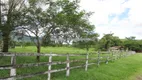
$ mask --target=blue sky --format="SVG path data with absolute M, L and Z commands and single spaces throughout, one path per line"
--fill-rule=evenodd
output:
M 128 18 L 128 14 L 130 10 L 130 8 L 126 8 L 124 12 L 119 15 L 118 14 L 119 20 L 125 19 L 123 18 Z
M 109 19 L 113 20 L 113 18 L 118 17 L 120 19 L 118 20 L 123 20 L 124 18 L 128 18 L 128 14 L 130 10 L 130 8 L 127 8 L 124 10 L 125 11 L 118 15 L 114 14 L 113 13 L 110 17 L 109 15 Z
M 81 5 L 81 9 L 85 9 L 87 11 L 95 12 L 91 17 L 90 19 L 91 23 L 95 25 L 96 27 L 95 31 L 100 34 L 100 38 L 101 36 L 102 38 L 103 34 L 109 33 L 111 32 L 115 34 L 113 35 L 120 36 L 118 37 L 123 38 L 132 36 L 136 36 L 137 39 L 142 39 L 142 11 L 139 10 L 142 8 L 142 0 L 81 0 L 80 7 Z

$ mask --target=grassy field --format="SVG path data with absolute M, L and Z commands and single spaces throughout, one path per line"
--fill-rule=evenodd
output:
M 140 68 L 138 72 L 137 72 L 133 75 L 129 77 L 129 80 L 142 80 L 142 68 Z
M 73 53 L 77 54 L 86 53 L 87 52 L 86 49 L 75 48 L 71 47 L 41 47 L 41 52 L 44 53 L 51 53 L 49 52 L 55 53 L 64 54 L 69 53 Z M 18 47 L 17 47 L 14 49 L 10 49 L 10 52 L 36 52 L 36 47 L 34 46 L 29 46 L 27 47 L 22 47 L 24 48 Z M 94 52 L 94 49 L 92 48 L 88 51 L 90 52 Z
M 136 54 L 128 57 L 122 58 L 118 60 L 114 61 L 110 61 L 107 65 L 104 63 L 101 64 L 100 67 L 98 67 L 95 65 L 89 66 L 89 67 L 88 71 L 85 71 L 84 68 L 75 69 L 71 70 L 71 73 L 69 77 L 66 77 L 65 75 L 65 71 L 61 72 L 55 73 L 52 74 L 52 80 L 142 80 L 138 77 L 142 75 L 142 54 Z M 82 49 L 70 48 L 71 47 L 65 48 L 67 47 L 62 47 L 56 48 L 58 47 L 51 48 L 53 47 L 49 47 L 47 48 L 42 48 L 42 52 L 46 52 L 45 53 L 53 51 L 55 53 L 86 53 L 86 51 Z M 21 68 L 17 69 L 17 74 L 19 75 L 29 73 L 33 73 L 37 72 L 46 71 L 48 70 L 48 67 L 47 66 L 43 66 L 41 67 L 23 68 Z M 17 64 L 30 63 L 36 62 L 35 59 L 35 57 L 17 57 Z M 16 49 L 12 49 L 9 51 L 14 52 L 35 52 L 36 50 L 36 48 L 32 47 L 27 47 L 23 48 L 17 47 Z M 24 79 L 22 80 L 47 80 L 47 75 L 40 75 L 35 77 Z M 10 57 L 0 57 L 0 65 L 3 65 L 10 64 Z M 7 70 L 0 70 L 0 77 L 4 77 L 9 76 L 9 71 Z M 67 59 L 64 57 L 55 57 L 54 56 L 53 61 L 64 61 Z M 57 66 L 53 66 L 52 70 L 53 69 L 56 69 L 65 68 L 66 65 L 59 65 Z M 48 57 L 41 57 L 41 62 L 42 62 L 48 61 Z M 75 63 L 71 64 L 71 66 L 78 65 L 86 63 L 84 62 L 80 63 Z M 82 57 L 78 57 L 74 58 L 74 57 L 70 59 L 79 59 Z M 91 50 L 90 51 L 91 53 Z

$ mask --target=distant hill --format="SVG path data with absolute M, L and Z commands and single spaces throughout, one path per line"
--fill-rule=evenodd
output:
M 29 36 L 25 35 L 21 36 L 23 37 L 19 36 L 16 36 L 12 37 L 14 41 L 18 41 L 16 42 L 22 41 L 27 42 L 31 42 L 31 40 Z
M 21 37 L 21 35 L 15 36 L 15 33 L 12 33 L 11 35 L 11 39 L 13 39 L 13 40 L 18 42 L 18 41 L 31 42 L 31 41 L 30 37 L 26 35 L 22 35 Z M 2 34 L 0 32 L 0 40 L 2 40 Z

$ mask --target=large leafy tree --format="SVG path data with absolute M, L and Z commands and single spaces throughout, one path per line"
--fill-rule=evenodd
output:
M 21 15 L 23 15 L 21 12 L 22 8 L 23 9 L 25 5 L 24 2 L 25 4 L 25 0 L 1 0 L 0 3 L 0 18 L 1 16 L 0 21 L 0 30 L 2 34 L 3 40 L 3 46 L 2 50 L 3 49 L 2 51 L 4 52 L 8 52 L 8 48 L 10 37 L 10 33 L 14 30 L 15 30 L 16 27 L 20 26 L 19 22 L 17 21 L 19 20 Z
M 37 48 L 37 53 L 40 53 L 41 41 L 45 42 L 45 40 L 48 40 L 52 38 L 53 41 L 53 38 L 56 42 L 60 42 L 59 39 L 60 38 L 64 41 L 62 42 L 67 42 L 71 41 L 72 38 L 78 37 L 84 32 L 89 32 L 93 30 L 94 28 L 94 26 L 89 23 L 88 19 L 91 14 L 92 13 L 87 13 L 84 11 L 79 11 L 79 1 L 73 0 L 74 1 L 66 0 L 61 0 L 53 1 L 55 2 L 45 0 L 45 3 L 43 0 L 42 2 L 39 0 L 29 0 L 29 4 L 27 9 L 25 10 L 23 10 L 27 12 L 27 14 L 23 17 L 22 21 L 23 19 L 24 24 L 21 29 L 26 30 L 27 34 L 28 34 L 33 37 L 35 37 L 36 38 L 32 39 L 35 43 Z M 41 4 L 46 6 L 47 7 L 42 8 Z M 39 60 L 39 55 L 37 58 L 38 62 Z
M 44 21 L 46 21 L 45 16 L 46 18 L 45 13 L 40 6 L 39 8 L 38 5 L 35 4 L 40 2 L 37 1 L 39 0 L 29 0 L 29 6 L 26 11 L 27 11 L 28 14 L 25 15 L 23 19 L 25 20 L 23 20 L 24 24 L 21 29 L 24 30 L 25 30 L 26 34 L 30 36 L 32 41 L 34 42 L 37 48 L 37 53 L 40 53 L 40 38 L 43 34 L 43 31 L 45 26 L 44 25 Z
M 49 5 L 49 8 L 46 9 L 49 9 L 50 8 L 52 3 L 50 1 L 42 0 L 44 1 L 36 0 L 30 0 L 26 3 L 30 4 L 27 6 L 27 9 L 23 10 L 27 12 L 27 13 L 24 17 L 23 15 L 23 19 L 21 20 L 24 24 L 23 26 L 18 29 L 23 30 L 24 30 L 26 34 L 27 35 L 29 36 L 36 46 L 37 48 L 37 53 L 40 53 L 41 51 L 41 41 L 42 37 L 45 33 L 45 31 L 47 31 L 51 29 L 52 29 L 52 27 L 49 23 L 51 22 L 49 21 L 51 16 L 53 15 L 48 13 L 51 13 L 49 12 L 48 12 L 44 10 L 43 10 L 42 6 L 39 5 Z M 39 55 L 38 57 L 37 55 L 37 61 L 41 60 L 40 59 Z M 44 3 L 47 2 L 49 3 Z
M 68 44 L 73 40 L 71 39 L 74 39 L 81 36 L 83 34 L 81 33 L 87 32 L 89 33 L 90 32 L 94 29 L 94 25 L 92 25 L 90 24 L 88 19 L 92 13 L 86 13 L 86 12 L 82 10 L 83 11 L 79 11 L 79 1 L 75 0 L 71 2 L 70 0 L 62 0 L 57 2 L 58 6 L 57 5 L 58 10 L 57 10 L 54 20 L 53 20 L 55 24 L 53 25 L 56 26 L 52 33 L 52 36 L 57 40 L 57 42 L 61 43 L 64 42 Z M 56 39 L 61 39 L 59 40 Z
M 8 48 L 10 33 L 15 30 L 15 31 L 20 30 L 25 32 L 31 36 L 31 38 L 35 43 L 37 47 L 37 53 L 41 53 L 40 52 L 41 39 L 45 40 L 51 38 L 53 38 L 57 40 L 59 37 L 63 39 L 65 43 L 71 41 L 72 38 L 81 37 L 82 33 L 87 33 L 91 32 L 94 28 L 94 26 L 89 23 L 88 19 L 91 14 L 92 13 L 86 13 L 85 11 L 81 10 L 79 10 L 79 1 L 77 0 L 71 0 L 73 1 L 67 0 L 57 0 L 53 2 L 52 0 L 26 0 L 26 3 L 25 0 L 2 0 L 1 3 L 0 8 L 1 13 L 0 11 L 1 18 L 0 25 L 0 29 L 2 33 L 4 45 L 3 46 L 3 52 L 7 52 L 8 50 Z M 38 59 L 39 61 L 39 56 Z

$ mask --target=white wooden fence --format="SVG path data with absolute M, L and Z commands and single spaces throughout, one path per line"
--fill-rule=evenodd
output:
M 37 76 L 37 75 L 48 74 L 48 79 L 46 80 L 50 80 L 51 78 L 51 74 L 56 72 L 65 71 L 66 71 L 66 76 L 69 76 L 70 74 L 70 70 L 73 69 L 83 67 L 85 68 L 85 71 L 87 71 L 89 65 L 97 64 L 95 65 L 100 66 L 100 63 L 102 62 L 106 62 L 104 63 L 108 64 L 108 61 L 113 60 L 115 60 L 119 58 L 124 57 L 131 54 L 133 54 L 136 52 L 132 52 L 128 51 L 130 52 L 115 52 L 115 55 L 114 52 L 109 52 L 110 53 L 108 55 L 104 56 L 100 56 L 101 52 L 97 52 L 97 54 L 98 56 L 94 58 L 89 58 L 89 55 L 93 55 L 88 53 L 86 54 L 51 54 L 53 53 L 47 54 L 42 54 L 26 53 L 17 53 L 19 54 L 13 53 L 4 53 L 0 52 L 0 56 L 10 56 L 11 58 L 11 65 L 7 65 L 3 66 L 0 65 L 0 70 L 9 69 L 10 71 L 10 76 L 8 77 L 0 78 L 0 80 L 13 80 L 27 78 Z M 18 56 L 48 56 L 49 58 L 48 62 L 33 63 L 25 64 L 16 64 L 16 57 Z M 32 67 L 34 66 L 48 66 L 48 70 L 43 72 L 33 73 L 35 74 L 20 75 L 16 75 L 16 68 Z M 66 56 L 66 61 L 64 62 L 59 62 L 61 61 L 55 62 L 52 61 L 53 57 L 54 56 Z M 52 69 L 52 65 L 57 65 L 59 64 L 66 64 L 66 68 L 59 69 L 53 70 Z M 82 62 L 80 61 L 84 61 L 84 65 L 70 67 L 71 64 L 69 63 L 78 62 Z M 71 55 L 72 56 L 82 56 L 86 57 L 84 59 L 76 60 L 70 60 Z M 98 62 L 93 62 L 89 63 L 89 60 L 93 60 Z M 101 61 L 102 57 L 106 61 Z M 102 52 L 105 54 L 109 53 L 107 52 Z

